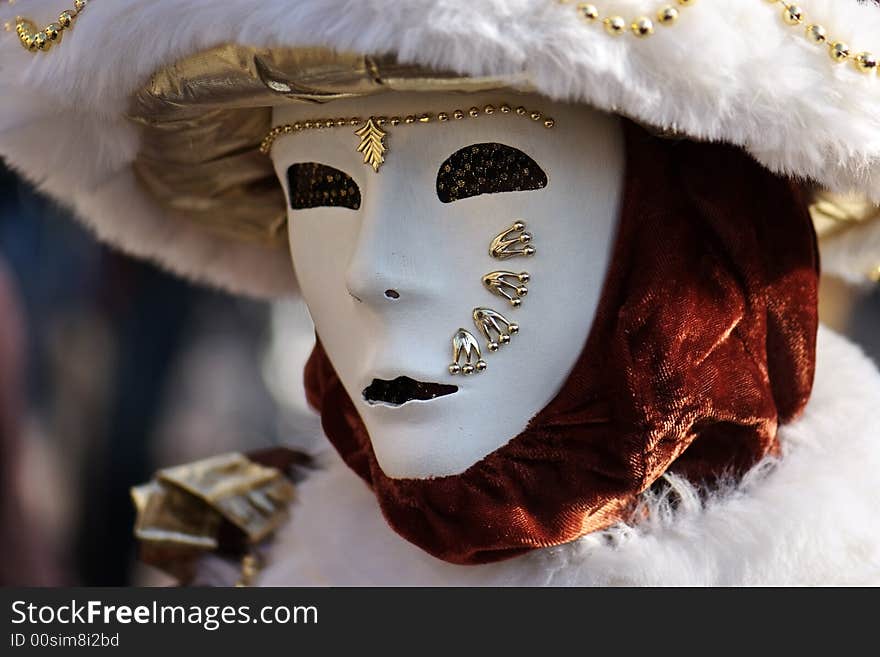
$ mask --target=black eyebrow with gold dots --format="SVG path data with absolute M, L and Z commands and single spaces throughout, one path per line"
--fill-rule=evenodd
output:
M 536 190 L 546 187 L 548 180 L 545 172 L 531 157 L 519 149 L 499 143 L 476 143 L 458 150 L 442 163 L 438 172 L 436 186 L 439 199 L 444 203 L 448 203 L 479 195 L 507 192 Z
M 318 163 L 295 163 L 288 168 L 289 201 L 291 209 L 298 210 L 324 206 L 335 207 L 343 207 L 357 211 L 361 204 L 361 195 L 357 183 L 346 173 L 330 166 Z

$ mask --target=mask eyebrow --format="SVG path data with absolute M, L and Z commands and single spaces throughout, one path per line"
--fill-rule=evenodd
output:
M 514 147 L 498 143 L 477 143 L 460 149 L 454 153 L 441 164 L 438 172 L 436 184 L 438 197 L 442 203 L 447 203 L 484 194 L 535 190 L 545 188 L 548 181 L 546 173 L 529 155 Z
M 331 166 L 313 162 L 292 164 L 287 170 L 289 194 L 289 203 L 292 210 L 299 210 L 323 206 L 342 207 L 358 211 L 361 204 L 361 195 L 358 185 L 348 174 Z

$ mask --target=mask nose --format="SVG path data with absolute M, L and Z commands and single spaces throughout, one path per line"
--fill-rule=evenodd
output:
M 436 222 L 420 219 L 431 210 L 428 200 L 413 192 L 409 178 L 392 168 L 379 174 L 382 179 L 371 180 L 361 208 L 361 223 L 345 274 L 345 283 L 349 294 L 362 303 L 370 305 L 379 310 L 401 309 L 435 298 L 441 286 L 443 263 L 448 262 L 447 254 L 433 226 Z
M 410 287 L 407 283 L 400 267 L 386 256 L 374 252 L 371 256 L 359 252 L 350 265 L 345 277 L 347 291 L 352 298 L 359 302 L 374 305 L 389 306 L 404 301 L 408 296 L 405 291 Z
M 384 290 L 381 295 L 382 299 L 377 293 L 377 290 L 382 287 L 382 283 L 370 286 L 357 283 L 358 278 L 351 276 L 346 276 L 346 285 L 348 293 L 352 298 L 361 303 L 379 301 L 396 302 L 402 299 L 402 294 L 396 288 L 390 287 Z
M 415 287 L 417 276 L 413 254 L 415 243 L 411 231 L 401 227 L 402 222 L 393 216 L 365 217 L 345 277 L 346 288 L 350 296 L 362 303 L 387 308 L 413 298 L 416 292 Z

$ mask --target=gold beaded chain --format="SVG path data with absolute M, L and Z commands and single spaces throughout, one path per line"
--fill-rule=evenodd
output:
M 629 22 L 620 15 L 612 15 L 602 18 L 600 11 L 595 4 L 580 2 L 575 7 L 577 14 L 585 21 L 589 23 L 595 22 L 603 25 L 606 32 L 614 36 L 621 35 L 627 32 L 627 26 L 632 34 L 641 38 L 647 37 L 654 34 L 654 20 L 647 16 L 640 16 Z M 666 4 L 656 11 L 656 21 L 662 26 L 671 26 L 679 19 L 679 9 L 672 4 Z M 687 7 L 695 4 L 697 0 L 676 0 L 676 4 L 682 7 Z M 575 0 L 556 0 L 560 4 L 571 4 Z
M 804 12 L 799 6 L 780 0 L 764 0 L 770 4 L 781 4 L 783 8 L 782 13 L 782 19 L 788 26 L 798 26 L 806 23 L 805 35 L 808 40 L 818 45 L 827 45 L 829 49 L 829 55 L 834 62 L 839 63 L 850 61 L 860 71 L 867 74 L 875 72 L 878 67 L 878 59 L 870 52 L 866 51 L 853 53 L 850 48 L 845 42 L 831 38 L 825 28 L 821 24 L 807 22 Z
M 325 119 L 312 119 L 273 127 L 261 141 L 260 152 L 269 155 L 274 144 L 280 137 L 314 129 L 327 129 L 345 127 L 359 127 L 354 133 L 361 139 L 356 151 L 364 155 L 364 163 L 370 166 L 377 172 L 384 161 L 384 154 L 388 151 L 384 141 L 387 134 L 382 128 L 387 125 L 393 126 L 455 121 L 499 114 L 520 116 L 541 124 L 548 130 L 556 126 L 555 120 L 536 110 L 531 111 L 522 106 L 512 108 L 507 102 L 497 106 L 490 104 L 480 107 L 474 106 L 468 110 L 456 109 L 451 112 L 440 112 L 435 115 L 430 113 L 413 114 L 404 116 L 372 116 L 366 119 L 360 117 Z
M 764 0 L 770 4 L 782 4 L 782 20 L 789 26 L 796 26 L 806 23 L 805 38 L 818 45 L 828 44 L 830 56 L 834 62 L 841 63 L 849 60 L 859 71 L 869 74 L 878 70 L 878 58 L 869 51 L 854 53 L 845 42 L 830 38 L 825 28 L 820 24 L 807 22 L 803 9 L 797 5 L 783 0 Z M 640 16 L 629 22 L 620 15 L 603 16 L 595 4 L 581 2 L 575 5 L 576 14 L 587 23 L 601 23 L 607 33 L 616 36 L 629 32 L 640 38 L 648 37 L 654 34 L 654 20 L 647 16 Z M 677 22 L 681 11 L 672 4 L 666 4 L 656 11 L 656 21 L 662 26 L 671 26 Z M 696 0 L 676 0 L 676 4 L 683 8 L 696 4 Z M 572 4 L 575 0 L 556 0 L 560 4 Z
M 65 31 L 71 29 L 75 20 L 88 4 L 88 0 L 74 0 L 74 9 L 60 12 L 56 22 L 51 23 L 46 27 L 41 29 L 34 21 L 19 16 L 15 18 L 15 30 L 23 47 L 30 52 L 47 51 L 54 45 L 61 41 Z M 7 23 L 3 26 L 7 31 L 11 31 L 12 27 L 11 23 Z M 15 4 L 14 0 L 9 0 L 10 5 Z

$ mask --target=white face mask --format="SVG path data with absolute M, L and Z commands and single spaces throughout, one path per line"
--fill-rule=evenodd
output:
M 573 367 L 587 339 L 608 264 L 617 219 L 624 168 L 622 133 L 618 120 L 585 107 L 557 104 L 539 97 L 496 93 L 459 95 L 447 94 L 392 93 L 375 97 L 338 101 L 325 105 L 285 105 L 274 108 L 275 125 L 321 118 L 387 116 L 445 112 L 506 103 L 540 111 L 556 120 L 553 129 L 514 112 L 385 127 L 385 161 L 377 173 L 364 163 L 354 126 L 309 130 L 279 138 L 272 150 L 273 162 L 288 199 L 289 237 L 296 275 L 326 352 L 366 426 L 378 463 L 389 478 L 420 478 L 460 473 L 509 441 L 554 397 Z M 478 340 L 487 368 L 481 373 L 451 375 L 452 338 L 463 327 Z M 494 309 L 520 328 L 508 344 L 491 353 L 472 315 L 477 308 Z M 535 255 L 501 260 L 490 256 L 491 240 L 519 220 L 525 223 Z M 517 308 L 483 284 L 483 276 L 495 271 L 529 272 L 528 293 Z M 477 164 L 492 164 L 499 187 L 527 178 L 534 186 L 546 175 L 542 188 L 463 196 L 486 187 L 473 175 Z M 458 191 L 458 200 L 448 202 L 450 185 Z M 315 170 L 311 162 L 332 168 Z M 515 288 L 502 287 L 516 297 Z

